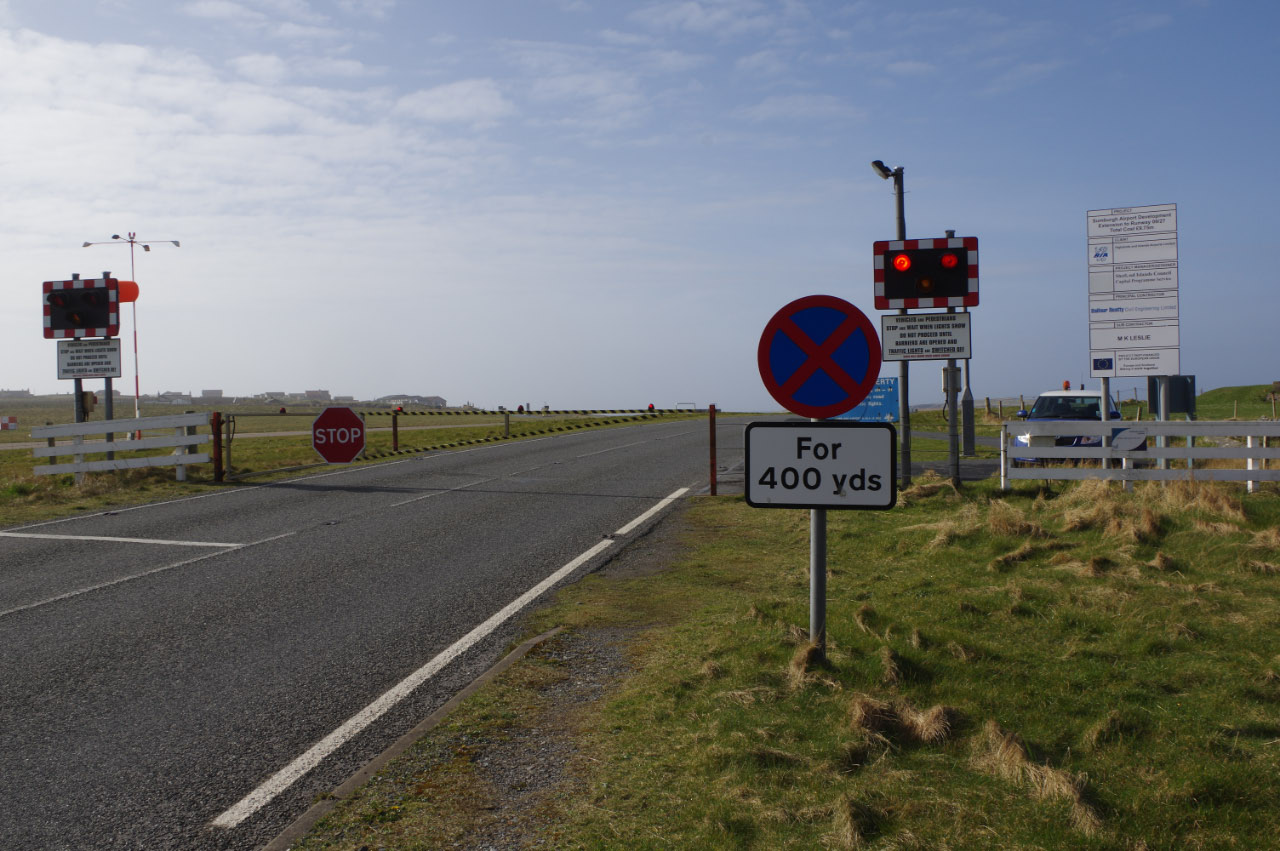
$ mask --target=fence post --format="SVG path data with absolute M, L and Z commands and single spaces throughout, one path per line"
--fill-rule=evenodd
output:
M 1255 458 L 1250 457 L 1246 459 L 1246 469 L 1250 471 L 1257 469 Z M 1246 445 L 1249 450 L 1255 448 L 1255 437 L 1252 435 L 1246 435 Z M 1252 479 L 1247 482 L 1247 493 L 1251 494 L 1255 493 L 1256 483 Z
M 234 422 L 235 418 L 234 414 L 229 414 L 224 421 L 225 447 L 225 470 L 227 474 L 233 473 L 232 454 L 232 444 L 234 432 Z
M 392 410 L 392 433 L 393 451 L 399 451 L 398 428 L 398 411 Z
M 504 438 L 510 438 L 511 434 L 510 429 L 510 412 L 504 409 L 503 411 L 504 431 Z
M 716 408 L 715 404 L 710 404 L 708 409 L 709 417 L 709 444 L 710 454 L 709 491 L 712 496 L 718 495 L 717 471 Z
M 215 483 L 220 483 L 224 481 L 224 475 L 222 451 L 221 418 L 221 411 L 212 411 L 210 423 L 212 449 L 213 477 Z
M 1004 422 L 1002 417 L 1000 436 L 999 442 L 1001 491 L 1009 490 L 1008 467 L 1008 424 Z

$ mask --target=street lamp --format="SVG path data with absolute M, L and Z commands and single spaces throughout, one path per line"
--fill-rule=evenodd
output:
M 909 388 L 909 361 L 903 360 L 899 363 L 900 445 L 900 472 L 901 488 L 906 489 L 911 483 L 911 443 Z M 900 242 L 906 239 L 903 179 L 905 169 L 901 166 L 891 170 L 880 160 L 874 160 L 871 165 L 876 174 L 886 180 L 893 179 L 897 225 L 897 238 Z M 906 308 L 898 310 L 899 314 L 907 314 Z
M 95 245 L 128 244 L 130 248 L 130 258 L 131 268 L 130 279 L 136 282 L 136 273 L 134 265 L 134 245 L 141 245 L 145 253 L 151 251 L 151 242 L 158 243 L 166 242 L 176 247 L 180 247 L 180 242 L 176 240 L 149 241 L 146 245 L 136 238 L 136 233 L 128 232 L 127 237 L 122 237 L 118 234 L 112 235 L 111 241 L 95 242 L 84 242 L 82 247 L 86 248 Z M 132 309 L 133 333 L 133 349 L 135 380 L 135 418 L 140 418 L 140 386 L 138 368 L 138 344 L 136 314 L 136 299 L 131 303 Z

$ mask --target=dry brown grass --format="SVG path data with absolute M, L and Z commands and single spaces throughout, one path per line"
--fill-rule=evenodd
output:
M 833 828 L 830 837 L 832 847 L 843 849 L 864 849 L 876 832 L 876 825 L 883 815 L 847 795 L 843 795 L 834 805 Z
M 793 656 L 788 666 L 787 679 L 789 687 L 793 690 L 801 688 L 809 682 L 812 668 L 823 661 L 823 652 L 821 647 L 815 643 L 810 642 L 800 647 Z
M 988 720 L 975 742 L 972 761 L 976 768 L 1028 789 L 1035 798 L 1043 800 L 1064 800 L 1071 805 L 1071 824 L 1082 833 L 1092 836 L 1101 828 L 1102 822 L 1097 810 L 1088 800 L 1087 778 L 1032 761 L 1025 746 L 1017 735 L 1004 730 L 993 720 Z
M 993 534 L 1010 537 L 1044 537 L 1045 533 L 1041 525 L 1029 519 L 1024 511 L 1003 500 L 993 500 L 988 507 L 986 527 Z
M 1106 745 L 1121 740 L 1124 736 L 1136 733 L 1139 728 L 1116 710 L 1111 710 L 1105 717 L 1086 730 L 1082 737 L 1082 744 L 1086 750 L 1096 750 Z
M 958 499 L 960 495 L 957 489 L 949 480 L 942 477 L 934 471 L 927 470 L 908 488 L 898 492 L 897 507 L 904 508 L 949 489 L 951 492 L 950 496 Z
M 863 604 L 854 614 L 855 624 L 865 633 L 874 635 L 876 633 L 873 625 L 877 617 L 876 611 L 869 604 Z
M 934 530 L 936 535 L 925 547 L 930 550 L 944 549 L 959 539 L 974 535 L 983 529 L 983 524 L 978 506 L 972 503 L 967 503 L 951 516 L 939 522 L 903 526 L 904 531 L 927 529 Z
M 858 694 L 851 700 L 849 717 L 851 726 L 874 740 L 890 743 L 930 745 L 939 745 L 950 738 L 957 713 L 953 708 L 943 705 L 936 705 L 921 711 L 903 699 L 887 701 L 865 694 Z
M 1272 563 L 1253 560 L 1248 563 L 1247 567 L 1252 572 L 1264 576 L 1271 576 L 1280 575 L 1280 566 Z
M 1139 499 L 1149 504 L 1155 505 L 1174 513 L 1197 512 L 1239 523 L 1244 523 L 1247 519 L 1242 501 L 1222 483 L 1196 481 L 1177 480 L 1164 483 L 1144 483 L 1134 490 Z
M 1222 536 L 1240 533 L 1242 530 L 1233 524 L 1228 522 L 1218 521 L 1209 521 L 1198 518 L 1195 518 L 1192 523 L 1197 530 L 1210 535 L 1218 536 Z
M 897 654 L 887 645 L 883 645 L 879 652 L 882 670 L 881 681 L 887 685 L 896 685 L 902 681 L 902 673 Z
M 1111 518 L 1103 532 L 1106 536 L 1132 543 L 1152 543 L 1160 537 L 1162 517 L 1149 507 L 1144 506 L 1131 514 L 1122 514 Z
M 1028 540 L 1014 550 L 996 557 L 988 565 L 989 569 L 997 570 L 1027 559 L 1039 551 L 1038 547 Z
M 1251 547 L 1276 550 L 1280 550 L 1280 529 L 1273 527 L 1269 527 L 1259 531 L 1252 532 L 1252 539 L 1249 544 Z
M 1174 561 L 1162 551 L 1157 551 L 1156 555 L 1151 561 L 1147 562 L 1147 566 L 1163 572 L 1175 569 Z

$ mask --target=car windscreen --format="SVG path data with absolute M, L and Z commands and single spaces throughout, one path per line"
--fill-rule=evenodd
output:
M 1099 397 L 1095 396 L 1041 396 L 1035 402 L 1028 416 L 1033 419 L 1083 419 L 1100 420 Z

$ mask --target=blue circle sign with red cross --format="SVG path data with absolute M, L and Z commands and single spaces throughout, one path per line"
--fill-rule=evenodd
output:
M 857 307 L 835 296 L 812 295 L 794 301 L 779 310 L 766 325 L 758 346 L 758 364 L 762 379 L 771 396 L 789 412 L 812 419 L 829 419 L 851 410 L 870 393 L 879 375 L 882 351 L 874 325 Z

